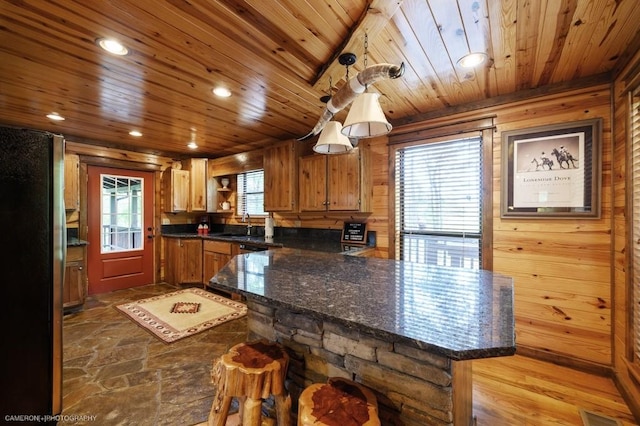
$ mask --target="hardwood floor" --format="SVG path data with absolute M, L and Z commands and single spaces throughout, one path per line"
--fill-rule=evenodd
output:
M 213 358 L 222 354 L 232 345 L 246 338 L 246 320 L 238 320 L 169 345 L 162 343 L 114 309 L 116 304 L 177 290 L 168 285 L 156 285 L 91 297 L 84 311 L 65 316 L 64 327 L 64 414 L 88 414 L 97 416 L 96 421 L 76 424 L 125 425 L 194 425 L 206 420 L 214 391 L 210 378 L 210 368 Z M 625 426 L 637 425 L 612 380 L 517 355 L 512 357 L 496 358 L 473 361 L 473 386 L 474 412 L 479 426 L 510 426 L 583 425 L 579 408 L 618 419 Z
M 579 409 L 583 409 L 619 420 L 625 426 L 638 425 L 611 379 L 602 377 L 522 356 L 517 355 L 512 357 L 497 358 L 473 361 L 473 387 L 474 411 L 478 426 L 543 425 L 583 425 Z

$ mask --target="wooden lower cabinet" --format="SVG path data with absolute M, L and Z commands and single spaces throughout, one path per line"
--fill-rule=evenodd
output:
M 165 257 L 165 281 L 170 284 L 177 286 L 183 284 L 202 283 L 202 239 L 165 238 L 165 243 L 166 250 Z
M 72 246 L 67 248 L 65 268 L 65 274 L 63 286 L 63 309 L 69 309 L 76 308 L 83 305 L 87 294 L 86 284 L 87 284 L 85 264 L 85 246 Z
M 231 258 L 238 253 L 238 244 L 227 242 L 219 241 L 205 240 L 203 243 L 203 278 L 204 284 L 207 284 L 212 277 L 223 267 L 228 263 Z

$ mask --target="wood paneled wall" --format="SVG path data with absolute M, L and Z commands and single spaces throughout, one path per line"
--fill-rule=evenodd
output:
M 611 365 L 611 334 L 612 312 L 611 289 L 611 252 L 612 248 L 611 227 L 611 142 L 610 87 L 605 85 L 509 105 L 493 111 L 496 115 L 497 130 L 494 140 L 494 198 L 493 263 L 495 271 L 514 277 L 515 284 L 516 337 L 518 346 L 580 361 L 586 364 Z M 548 124 L 563 123 L 599 117 L 603 119 L 601 159 L 602 164 L 601 217 L 597 219 L 500 219 L 501 146 L 500 132 Z

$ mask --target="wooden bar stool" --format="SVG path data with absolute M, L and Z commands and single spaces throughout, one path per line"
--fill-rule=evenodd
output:
M 237 397 L 240 404 L 240 418 L 243 426 L 261 426 L 261 417 L 262 399 L 273 395 L 275 402 L 278 426 L 290 426 L 290 412 L 291 402 L 284 388 L 284 384 L 289 357 L 281 345 L 263 340 L 258 341 L 243 343 L 234 346 L 225 354 L 215 361 L 212 373 L 214 383 L 217 385 L 217 392 L 213 402 L 208 421 L 208 426 L 222 426 L 226 424 L 228 413 L 233 397 Z
M 319 383 L 308 386 L 299 397 L 298 416 L 298 426 L 380 426 L 380 421 L 378 417 L 378 409 L 376 397 L 369 389 L 353 381 L 335 377 L 329 378 L 326 384 Z

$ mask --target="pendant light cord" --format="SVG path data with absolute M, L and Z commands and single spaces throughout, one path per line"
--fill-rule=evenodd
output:
M 364 44 L 364 69 L 368 68 L 367 67 L 368 46 L 368 35 L 365 31 Z M 368 90 L 368 84 L 365 84 L 365 92 L 369 91 Z

